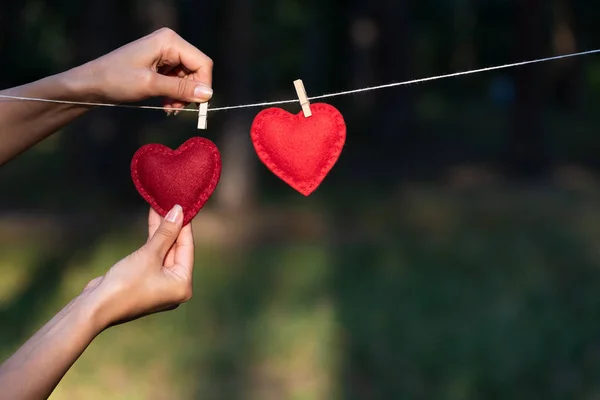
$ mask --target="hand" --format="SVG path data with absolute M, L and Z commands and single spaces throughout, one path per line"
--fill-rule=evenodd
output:
M 96 305 L 96 319 L 100 325 L 100 329 L 126 322 L 151 314 L 174 309 L 192 297 L 192 278 L 194 259 L 194 242 L 191 224 L 181 227 L 183 219 L 181 207 L 175 206 L 163 220 L 152 208 L 149 214 L 149 235 L 147 243 L 139 249 L 114 265 L 104 276 L 92 280 L 83 291 L 87 298 L 92 298 Z
M 86 99 L 81 101 L 118 103 L 139 101 L 152 97 L 165 97 L 164 105 L 167 110 L 182 108 L 192 102 L 207 102 L 212 96 L 212 60 L 169 28 L 163 28 L 147 36 L 143 37 L 97 59 L 67 72 L 71 78 L 81 82 Z

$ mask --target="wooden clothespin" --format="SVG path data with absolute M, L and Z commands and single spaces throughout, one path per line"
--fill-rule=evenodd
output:
M 208 103 L 209 102 L 199 103 L 198 127 L 198 129 L 207 129 L 207 119 Z
M 299 79 L 294 81 L 294 85 L 305 117 L 307 118 L 313 115 L 312 114 L 310 107 L 310 103 L 307 97 L 307 96 L 302 80 Z

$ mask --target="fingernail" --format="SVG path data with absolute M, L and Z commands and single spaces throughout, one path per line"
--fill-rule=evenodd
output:
M 194 97 L 198 98 L 199 99 L 204 99 L 208 97 L 212 97 L 213 93 L 213 89 L 209 87 L 204 85 L 199 85 L 195 88 L 194 93 Z
M 180 113 L 180 110 L 176 110 L 178 111 L 175 111 L 173 115 L 176 116 Z
M 182 213 L 182 209 L 180 205 L 175 205 L 170 211 L 165 218 L 168 222 L 172 222 L 173 223 L 177 222 L 177 221 Z

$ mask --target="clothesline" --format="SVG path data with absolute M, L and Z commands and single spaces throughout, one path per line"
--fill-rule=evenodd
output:
M 539 63 L 580 56 L 588 55 L 600 52 L 600 49 L 586 51 L 537 59 L 466 71 L 446 74 L 423 78 L 368 87 L 308 97 L 310 101 L 347 95 L 419 83 L 491 71 L 516 67 L 530 64 Z M 138 105 L 130 105 L 106 103 L 81 102 L 73 101 L 47 99 L 31 97 L 16 96 L 0 94 L 0 98 L 24 101 L 29 101 L 101 107 L 111 107 L 141 109 L 160 110 L 165 112 L 165 107 Z M 266 107 L 298 102 L 297 98 L 295 99 L 255 103 L 228 106 L 212 108 L 208 108 L 208 112 L 212 112 L 239 109 L 257 107 Z M 199 112 L 194 109 L 179 109 L 180 112 Z

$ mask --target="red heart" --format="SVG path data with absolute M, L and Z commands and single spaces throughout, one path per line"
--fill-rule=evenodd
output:
M 213 193 L 220 179 L 222 163 L 220 153 L 214 143 L 207 139 L 198 137 L 193 137 L 180 146 L 176 151 L 160 144 L 151 144 L 143 146 L 134 154 L 131 164 L 131 170 L 132 178 L 136 188 L 140 194 L 154 209 L 163 218 L 177 203 L 183 208 L 184 216 L 183 226 L 187 225 L 197 214 Z
M 251 129 L 251 138 L 259 158 L 273 173 L 296 190 L 307 196 L 316 190 L 336 163 L 345 144 L 346 136 L 346 125 L 341 113 L 331 105 L 323 103 L 311 104 L 312 117 L 305 117 L 302 111 L 295 115 L 279 108 L 271 108 L 263 110 L 256 116 Z

